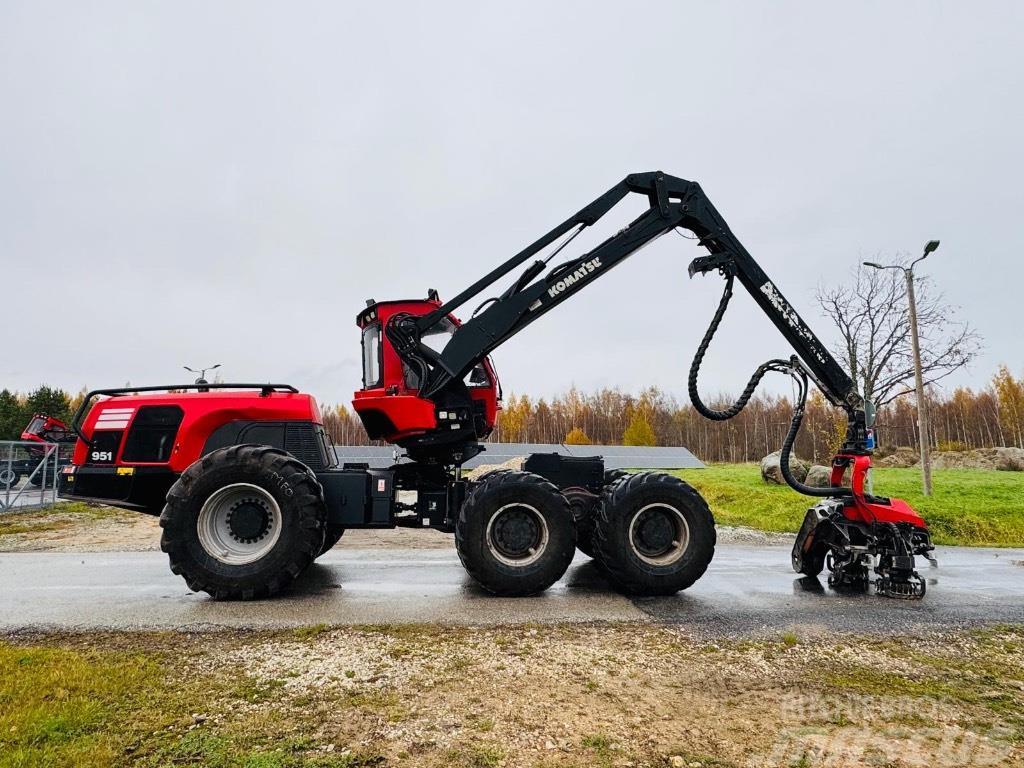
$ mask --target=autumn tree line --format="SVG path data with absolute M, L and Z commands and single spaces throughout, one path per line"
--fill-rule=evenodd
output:
M 587 393 L 574 389 L 550 399 L 513 394 L 505 399 L 491 442 L 514 442 L 685 446 L 706 462 L 757 462 L 766 454 L 779 449 L 789 428 L 794 404 L 787 396 L 756 395 L 740 415 L 728 422 L 712 422 L 700 416 L 691 405 L 652 387 L 636 395 L 609 388 Z M 1024 447 L 1024 376 L 1016 377 L 1004 366 L 983 389 L 957 388 L 950 395 L 933 387 L 929 395 L 932 446 L 937 449 L 955 450 L 1003 446 Z M 811 396 L 796 447 L 799 456 L 824 461 L 838 448 L 845 430 L 845 415 L 816 392 Z M 919 438 L 914 399 L 902 396 L 881 407 L 875 426 L 880 448 L 918 445 Z M 324 424 L 336 444 L 360 445 L 369 443 L 356 415 L 343 406 L 325 408 Z M 713 407 L 724 407 L 735 398 L 724 396 L 710 402 Z

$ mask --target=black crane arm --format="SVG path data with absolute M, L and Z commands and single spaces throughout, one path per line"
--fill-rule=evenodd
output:
M 852 380 L 738 240 L 697 183 L 657 172 L 632 174 L 519 253 L 430 314 L 417 318 L 398 318 L 388 332 L 403 357 L 419 357 L 430 372 L 421 396 L 430 397 L 452 380 L 462 378 L 491 351 L 633 253 L 674 228 L 681 227 L 693 232 L 710 254 L 693 260 L 689 267 L 690 276 L 715 270 L 736 277 L 795 350 L 813 380 L 832 403 L 847 409 L 863 409 L 863 401 Z M 536 260 L 509 290 L 459 327 L 440 354 L 419 342 L 419 336 L 489 286 L 565 235 L 594 224 L 631 192 L 648 196 L 650 207 L 630 224 L 587 253 L 545 271 L 547 263 Z

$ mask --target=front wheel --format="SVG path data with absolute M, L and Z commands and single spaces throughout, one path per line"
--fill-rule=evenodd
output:
M 324 542 L 325 507 L 320 486 L 312 472 L 290 454 L 268 446 L 238 445 L 213 451 L 192 464 L 170 488 L 161 517 L 161 549 L 168 555 L 172 572 L 182 576 L 192 591 L 204 591 L 219 599 L 252 599 L 275 595 L 298 577 L 320 552 Z
M 317 556 L 318 557 L 324 554 L 335 546 L 342 537 L 346 529 L 342 526 L 328 522 L 325 527 L 325 531 L 324 542 Z
M 460 511 L 455 529 L 456 546 L 460 559 L 470 576 L 491 593 L 506 596 L 520 596 L 538 593 L 548 588 L 564 574 L 574 555 L 576 543 L 576 530 L 568 502 L 555 486 L 540 476 L 528 472 L 511 471 L 490 475 L 473 485 Z
M 595 550 L 603 569 L 615 585 L 624 592 L 642 595 L 669 595 L 687 588 L 703 575 L 713 557 L 716 539 L 713 517 L 705 501 L 696 490 L 678 478 L 664 473 L 645 472 L 620 479 L 605 491 L 594 535 Z

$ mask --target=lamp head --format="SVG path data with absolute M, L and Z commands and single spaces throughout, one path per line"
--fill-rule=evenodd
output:
M 938 248 L 940 244 L 940 240 L 930 240 L 925 246 L 923 256 L 926 257 L 933 252 Z
M 875 262 L 865 261 L 862 265 L 876 269 L 883 269 L 883 266 Z

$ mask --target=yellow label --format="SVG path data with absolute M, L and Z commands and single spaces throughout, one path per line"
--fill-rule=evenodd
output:
M 135 467 L 117 467 L 116 474 L 120 476 L 127 475 L 134 475 Z

